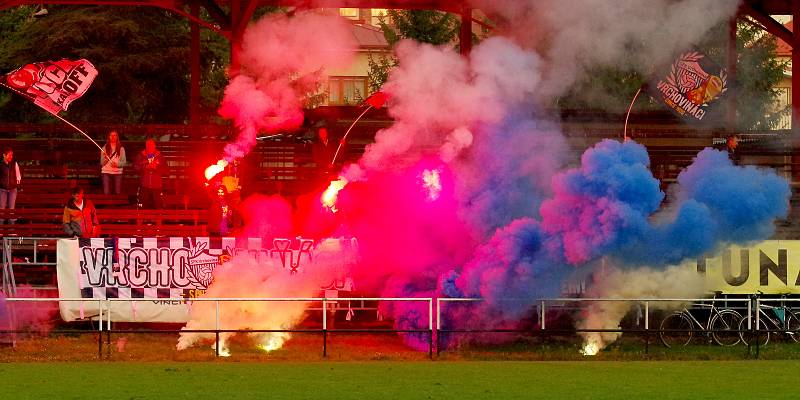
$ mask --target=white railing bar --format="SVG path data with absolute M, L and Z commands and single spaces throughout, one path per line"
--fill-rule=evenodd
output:
M 36 302 L 47 302 L 66 301 L 89 302 L 99 301 L 104 301 L 107 299 L 85 298 L 43 298 L 13 297 L 5 298 L 5 301 L 14 301 L 23 302 L 27 301 Z
M 293 298 L 177 298 L 109 298 L 105 299 L 87 298 L 64 298 L 54 297 L 50 298 L 16 297 L 7 297 L 5 301 L 40 301 L 44 302 L 51 301 L 83 301 L 88 302 L 100 300 L 109 301 L 179 301 L 183 302 L 206 301 L 302 301 L 306 302 L 323 301 L 413 301 L 428 302 L 434 298 L 388 298 L 372 297 L 368 298 L 356 297 L 316 298 L 307 298 L 303 297 Z M 653 301 L 662 302 L 697 302 L 710 301 L 713 299 L 691 299 L 669 298 L 662 299 L 654 298 L 582 298 L 569 300 L 581 302 L 588 301 L 610 301 L 643 302 Z M 437 300 L 444 302 L 479 301 L 483 299 L 439 298 Z M 727 299 L 724 301 L 748 303 L 749 299 Z M 542 302 L 563 301 L 563 299 L 538 299 L 534 301 Z M 771 302 L 774 300 L 765 300 L 764 302 Z
M 436 326 L 437 330 L 441 330 L 441 298 L 437 298 L 436 317 Z
M 603 301 L 618 302 L 645 302 L 650 301 L 673 302 L 701 302 L 720 301 L 743 302 L 748 302 L 748 299 L 736 298 L 726 299 L 716 298 L 718 299 L 710 298 L 550 298 L 546 299 L 500 299 L 499 302 L 506 301 L 521 301 L 540 302 L 544 301 L 551 302 L 579 302 L 594 301 L 598 302 Z M 446 302 L 472 302 L 483 301 L 483 299 L 477 298 L 439 298 L 439 300 Z
M 432 300 L 432 298 L 344 298 L 340 297 L 332 298 L 305 298 L 300 297 L 296 298 L 110 298 L 102 300 L 119 302 L 132 301 L 179 301 L 183 302 L 204 301 L 276 301 L 283 302 L 300 301 L 305 302 L 326 301 L 330 302 L 335 301 L 355 301 L 359 300 L 374 301 L 413 301 L 426 302 Z M 96 300 L 94 299 L 84 299 L 84 301 L 89 300 Z M 53 301 L 58 301 L 56 297 Z
M 429 313 L 429 330 L 432 331 L 433 329 L 433 299 L 431 298 L 428 299 Z
M 760 330 L 760 312 L 757 312 L 756 315 L 755 321 L 756 325 L 755 328 L 756 330 Z M 761 306 L 761 303 L 759 298 L 756 298 L 756 310 L 760 310 Z
M 322 314 L 323 322 L 322 320 L 323 326 L 323 330 L 327 330 L 327 300 L 323 298 L 322 303 Z

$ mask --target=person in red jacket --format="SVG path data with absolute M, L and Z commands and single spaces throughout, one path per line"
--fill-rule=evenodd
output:
M 71 198 L 67 203 L 64 209 L 63 218 L 63 227 L 66 234 L 72 237 L 80 237 L 89 238 L 99 236 L 99 223 L 96 210 L 93 204 L 90 200 L 84 198 L 84 192 L 82 188 L 77 187 L 72 190 Z
M 154 139 L 148 138 L 145 143 L 145 149 L 137 155 L 135 166 L 140 176 L 139 203 L 144 209 L 163 209 L 163 176 L 166 170 L 166 164 L 161 152 L 156 149 L 156 144 Z

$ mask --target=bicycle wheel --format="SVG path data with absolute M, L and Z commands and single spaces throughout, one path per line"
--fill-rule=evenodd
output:
M 800 341 L 800 318 L 796 314 L 791 311 L 787 309 L 786 312 L 785 329 L 786 336 L 796 343 Z
M 752 331 L 748 329 L 748 319 L 743 317 L 740 321 L 739 326 L 739 333 L 741 341 L 745 345 L 749 344 L 751 340 L 755 340 L 756 333 L 758 333 L 759 345 L 763 347 L 769 342 L 770 337 L 770 333 L 767 329 L 765 332 L 764 319 L 761 320 L 760 332 L 755 331 L 755 319 L 751 319 L 751 325 Z
M 664 345 L 669 348 L 675 346 L 684 346 L 688 345 L 692 338 L 693 334 L 692 330 L 693 328 L 692 322 L 683 312 L 679 311 L 669 315 L 662 320 L 659 332 L 659 338 Z
M 741 339 L 738 331 L 742 317 L 739 313 L 733 310 L 722 310 L 715 314 L 714 314 L 710 322 L 711 336 L 716 343 L 721 346 L 733 346 L 739 343 Z

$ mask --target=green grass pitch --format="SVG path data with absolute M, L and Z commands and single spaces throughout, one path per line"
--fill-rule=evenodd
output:
M 307 362 L 237 362 L 226 360 L 215 362 L 100 362 L 0 363 L 0 399 L 223 399 L 315 399 L 665 399 L 776 399 L 795 398 L 797 361 L 787 360 L 697 361 L 589 361 L 584 362 L 478 361 L 401 361 L 341 362 L 329 361 Z

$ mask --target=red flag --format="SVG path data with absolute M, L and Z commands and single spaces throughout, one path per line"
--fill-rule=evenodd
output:
M 387 99 L 386 94 L 380 91 L 377 91 L 370 96 L 366 99 L 365 99 L 364 103 L 368 104 L 377 109 L 380 109 L 385 103 Z
M 9 73 L 4 78 L 4 83 L 19 92 L 39 106 L 53 114 L 67 109 L 70 103 L 83 95 L 92 83 L 97 74 L 96 68 L 88 61 L 84 59 L 74 61 L 63 59 L 59 61 L 51 61 L 28 64 Z

